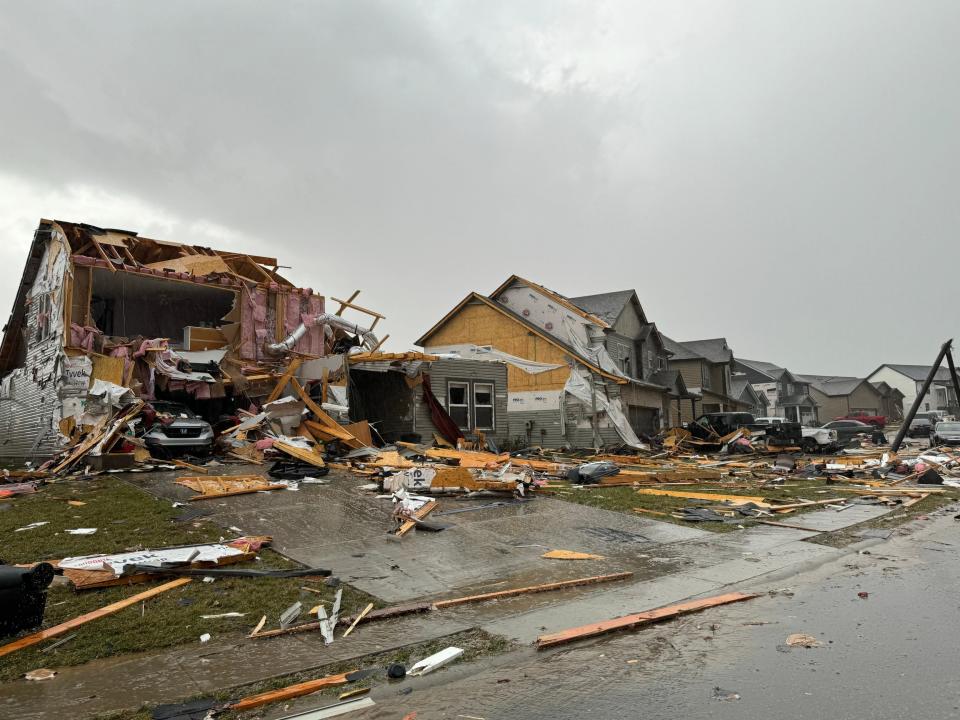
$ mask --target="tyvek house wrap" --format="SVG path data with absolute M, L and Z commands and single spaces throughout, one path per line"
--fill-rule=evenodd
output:
M 649 449 L 647 445 L 640 441 L 634 432 L 623 412 L 619 398 L 611 400 L 602 392 L 595 392 L 595 399 L 597 410 L 605 413 L 626 445 L 640 449 Z M 573 367 L 564 389 L 565 392 L 570 394 L 590 407 L 594 401 L 594 395 L 589 382 L 582 374 L 578 367 Z

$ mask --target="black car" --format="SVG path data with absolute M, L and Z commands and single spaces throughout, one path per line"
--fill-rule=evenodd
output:
M 907 430 L 907 436 L 911 438 L 924 437 L 930 437 L 933 426 L 930 419 L 927 417 L 916 417 L 910 424 Z
M 848 443 L 856 436 L 862 434 L 872 438 L 876 433 L 876 429 L 870 425 L 859 421 L 851 420 L 834 420 L 823 425 L 823 429 L 834 430 L 837 434 L 837 440 L 842 446 Z

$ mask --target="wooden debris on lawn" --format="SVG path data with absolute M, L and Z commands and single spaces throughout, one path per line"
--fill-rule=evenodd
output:
M 191 501 L 206 500 L 264 491 L 269 491 L 287 488 L 285 484 L 276 484 L 261 476 L 255 475 L 239 475 L 233 476 L 182 477 L 174 481 L 201 494 L 190 498 Z

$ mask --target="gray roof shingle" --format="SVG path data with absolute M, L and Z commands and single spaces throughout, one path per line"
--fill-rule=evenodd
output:
M 595 315 L 611 325 L 617 320 L 624 308 L 629 302 L 635 291 L 633 289 L 569 298 L 572 303 L 586 312 Z

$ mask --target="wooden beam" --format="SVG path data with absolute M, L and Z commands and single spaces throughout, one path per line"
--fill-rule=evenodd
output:
M 301 461 L 320 468 L 325 467 L 325 463 L 322 457 L 316 452 L 304 449 L 292 444 L 277 440 L 273 442 L 273 447 Z
M 331 296 L 331 301 L 341 303 L 341 310 L 337 313 L 338 315 L 342 313 L 344 308 L 348 307 L 350 308 L 366 314 L 372 317 L 381 319 L 385 319 L 387 317 L 377 312 L 358 305 L 354 304 L 349 300 L 342 300 Z
M 343 637 L 348 636 L 354 629 L 363 619 L 374 607 L 374 603 L 369 603 L 364 609 L 356 618 L 345 632 L 344 631 Z
M 302 357 L 295 357 L 288 365 L 285 371 L 278 380 L 274 388 L 268 396 L 265 403 L 276 401 L 288 384 L 290 380 L 303 363 Z
M 338 301 L 342 304 L 335 314 L 340 317 L 349 304 L 353 302 L 359 295 L 361 291 L 358 289 L 352 293 L 347 301 Z M 331 300 L 335 300 L 335 298 L 331 298 Z
M 253 709 L 270 703 L 288 700 L 316 692 L 324 688 L 342 685 L 347 683 L 347 672 L 320 678 L 288 686 L 278 690 L 274 690 L 246 697 L 228 707 L 229 710 L 238 712 Z
M 191 578 L 180 578 L 169 582 L 87 613 L 50 628 L 31 634 L 0 647 L 0 657 L 37 644 L 51 638 L 65 633 L 93 620 L 112 614 L 131 606 L 147 600 L 167 591 L 191 583 Z
M 431 500 L 413 513 L 413 517 L 420 521 L 436 508 L 438 504 L 436 500 Z M 416 524 L 415 520 L 406 520 L 395 533 L 396 536 L 403 536 L 412 529 Z
M 555 633 L 538 636 L 536 643 L 538 650 L 582 639 L 595 637 L 620 630 L 630 629 L 713 607 L 754 598 L 759 595 L 735 592 L 703 599 L 678 603 L 661 608 L 568 629 Z
M 511 589 L 433 602 L 435 608 L 440 609 L 465 604 L 505 598 L 521 595 L 545 592 L 626 579 L 632 576 L 633 572 L 623 572 L 612 574 L 587 577 L 532 586 Z

